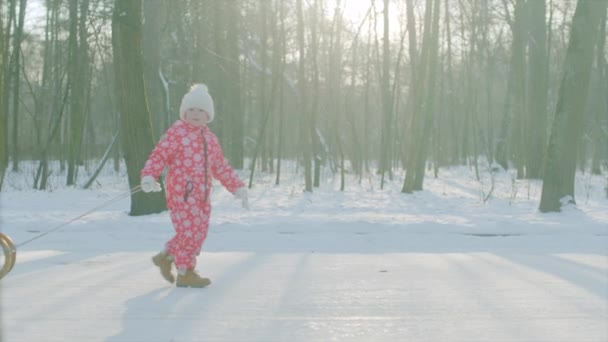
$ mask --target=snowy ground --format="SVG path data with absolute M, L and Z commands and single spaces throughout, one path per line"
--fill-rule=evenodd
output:
M 401 195 L 401 175 L 380 191 L 377 180 L 348 178 L 346 193 L 337 192 L 338 180 L 329 179 L 312 194 L 302 193 L 301 178 L 286 174 L 282 186 L 274 187 L 272 176 L 259 178 L 250 193 L 251 211 L 245 211 L 224 189 L 216 188 L 213 197 L 214 209 L 210 233 L 199 259 L 199 270 L 214 281 L 207 289 L 177 289 L 164 282 L 149 259 L 173 233 L 167 213 L 142 217 L 128 217 L 129 199 L 124 199 L 38 239 L 19 247 L 17 264 L 11 273 L 0 281 L 1 341 L 338 341 L 486 341 L 608 342 L 608 201 L 605 195 L 606 178 L 579 174 L 577 181 L 577 206 L 558 214 L 539 214 L 540 181 L 515 181 L 510 173 L 496 174 L 496 186 L 489 200 L 483 203 L 490 188 L 489 174 L 480 183 L 469 168 L 442 170 L 439 180 L 428 175 L 423 193 Z M 67 189 L 56 185 L 52 193 L 27 190 L 28 177 L 11 175 L 7 181 L 8 190 L 0 193 L 2 228 L 18 245 L 112 199 L 128 190 L 123 178 L 109 174 L 101 177 L 94 190 Z

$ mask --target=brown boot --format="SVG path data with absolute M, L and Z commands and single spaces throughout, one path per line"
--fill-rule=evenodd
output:
M 188 269 L 184 275 L 178 274 L 176 284 L 177 287 L 187 287 L 202 288 L 207 286 L 211 283 L 210 279 L 201 277 L 194 270 Z
M 175 283 L 175 278 L 172 272 L 172 258 L 163 252 L 159 252 L 159 253 L 155 255 L 152 259 L 153 263 L 160 268 L 161 274 L 169 283 Z

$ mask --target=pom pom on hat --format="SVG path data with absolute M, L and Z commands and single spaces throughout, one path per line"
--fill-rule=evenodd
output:
M 187 110 L 191 108 L 197 108 L 201 109 L 205 111 L 209 114 L 209 124 L 214 118 L 214 106 L 212 98 L 208 92 L 208 87 L 204 84 L 196 84 L 191 87 L 189 92 L 185 94 L 182 100 L 180 108 L 180 117 L 184 120 L 184 115 Z

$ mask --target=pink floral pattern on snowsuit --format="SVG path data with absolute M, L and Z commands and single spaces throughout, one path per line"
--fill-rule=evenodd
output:
M 170 215 L 176 234 L 166 245 L 166 252 L 173 257 L 177 269 L 190 269 L 194 268 L 203 243 L 207 235 L 211 210 L 210 198 L 212 183 L 212 177 L 217 179 L 229 191 L 233 193 L 244 184 L 226 160 L 223 155 L 218 139 L 215 134 L 206 127 L 196 127 L 182 120 L 178 120 L 166 131 L 165 135 L 157 144 L 141 171 L 140 176 L 152 176 L 156 181 L 167 165 L 169 169 L 165 181 L 165 186 L 167 205 L 170 211 Z

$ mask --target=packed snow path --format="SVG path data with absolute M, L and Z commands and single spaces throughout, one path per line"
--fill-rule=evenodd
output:
M 72 248 L 66 243 L 62 248 L 26 250 L 21 253 L 19 266 L 2 282 L 2 310 L 4 341 L 464 341 L 493 341 L 600 342 L 608 340 L 607 276 L 608 261 L 599 249 L 606 238 L 582 237 L 575 245 L 588 245 L 588 250 L 563 248 L 563 239 L 550 236 L 536 237 L 490 237 L 377 233 L 371 225 L 366 232 L 317 234 L 315 238 L 295 233 L 222 232 L 210 237 L 209 250 L 199 257 L 200 270 L 214 281 L 207 289 L 178 289 L 164 282 L 149 260 L 155 250 L 136 252 L 107 251 L 108 236 L 96 246 Z M 370 244 L 394 245 L 397 238 L 403 240 L 403 249 L 349 251 L 348 246 Z M 314 251 L 318 239 L 334 240 L 335 247 Z M 238 240 L 251 242 L 252 250 L 230 250 Z M 273 241 L 277 250 L 259 250 L 258 241 Z M 543 247 L 540 253 L 532 253 L 524 246 L 532 245 Z M 427 247 L 433 240 L 441 247 L 436 249 Z M 308 241 L 312 250 L 302 250 Z M 293 240 L 301 240 L 294 247 Z

